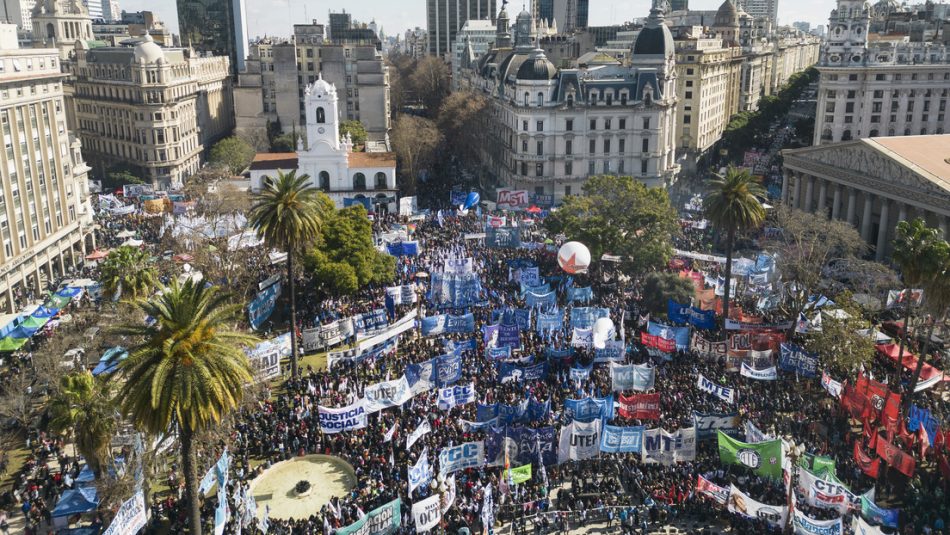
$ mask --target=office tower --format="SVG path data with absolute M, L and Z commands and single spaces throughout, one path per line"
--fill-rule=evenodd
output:
M 744 0 L 740 2 L 742 10 L 754 18 L 764 18 L 769 20 L 774 27 L 777 23 L 778 0 Z
M 103 20 L 103 0 L 82 0 L 83 5 L 85 5 L 89 13 L 89 17 L 93 20 Z
M 28 32 L 32 32 L 32 11 L 37 0 L 0 0 L 0 18 L 0 22 L 5 22 L 16 25 L 18 29 Z
M 181 41 L 182 46 L 190 46 L 201 52 L 210 52 L 214 55 L 229 56 L 232 73 L 242 71 L 248 51 L 248 38 L 246 8 L 246 0 L 177 0 L 178 13 Z
M 537 0 L 534 4 L 537 8 L 538 21 L 544 20 L 550 27 L 556 22 L 558 29 L 565 33 L 587 28 L 588 24 L 589 0 Z
M 0 154 L 0 240 L 4 244 L 0 251 L 0 298 L 5 312 L 14 313 L 20 305 L 26 305 L 26 295 L 32 291 L 37 298 L 47 290 L 44 284 L 66 274 L 66 265 L 76 266 L 82 263 L 87 246 L 94 247 L 93 223 L 87 183 L 87 168 L 80 154 L 80 143 L 68 132 L 62 84 L 66 76 L 61 70 L 58 51 L 54 49 L 18 49 L 16 30 L 13 25 L 0 24 L 0 122 L 5 148 Z M 23 76 L 23 70 L 29 71 L 29 76 Z
M 496 0 L 427 0 L 427 19 L 429 54 L 444 57 L 453 51 L 453 44 L 458 32 L 467 20 L 474 19 L 492 19 L 496 9 Z
M 671 11 L 688 11 L 689 7 L 688 6 L 688 0 L 671 0 L 670 7 Z

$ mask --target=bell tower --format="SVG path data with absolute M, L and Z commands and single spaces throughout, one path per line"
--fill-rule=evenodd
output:
M 340 150 L 339 121 L 337 90 L 335 86 L 322 79 L 321 73 L 316 81 L 306 87 L 305 108 L 307 143 L 306 149 L 310 151 L 320 143 L 324 143 L 335 151 Z
M 821 61 L 823 65 L 845 67 L 852 65 L 861 65 L 865 62 L 866 57 L 871 10 L 870 3 L 865 0 L 838 0 L 836 9 L 832 11 L 829 21 L 829 30 L 823 49 Z

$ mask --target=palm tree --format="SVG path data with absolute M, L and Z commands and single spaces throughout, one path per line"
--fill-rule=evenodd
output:
M 116 410 L 113 402 L 111 382 L 104 380 L 99 380 L 88 371 L 84 371 L 62 376 L 60 380 L 60 391 L 49 400 L 50 427 L 54 432 L 61 433 L 73 432 L 76 448 L 84 458 L 97 479 L 101 476 L 103 463 L 109 457 L 111 441 L 116 429 Z
M 922 371 L 924 364 L 929 353 L 936 324 L 945 324 L 950 306 L 950 244 L 945 240 L 938 240 L 934 244 L 929 254 L 936 259 L 936 266 L 931 275 L 923 283 L 924 297 L 926 305 L 930 313 L 929 325 L 907 393 L 904 397 L 903 402 L 905 408 L 909 407 Z
M 766 191 L 758 180 L 750 175 L 748 171 L 730 167 L 724 176 L 716 174 L 710 181 L 710 192 L 704 203 L 707 218 L 720 229 L 726 229 L 727 235 L 725 280 L 723 302 L 723 315 L 724 321 L 728 320 L 731 285 L 732 259 L 735 236 L 736 232 L 756 228 L 763 223 L 766 215 L 762 202 L 766 195 Z
M 900 269 L 906 288 L 904 303 L 904 311 L 903 334 L 900 339 L 898 357 L 899 364 L 903 356 L 905 347 L 909 340 L 910 322 L 913 311 L 914 301 L 912 297 L 912 291 L 919 288 L 940 270 L 939 257 L 939 251 L 936 244 L 941 241 L 939 229 L 928 227 L 922 218 L 917 218 L 912 221 L 901 221 L 897 224 L 893 247 L 892 257 Z M 898 378 L 900 373 L 900 367 L 898 363 Z
M 320 192 L 310 184 L 310 177 L 305 174 L 297 176 L 295 170 L 285 174 L 279 171 L 275 180 L 265 176 L 262 189 L 254 198 L 254 204 L 250 211 L 249 222 L 269 247 L 277 248 L 287 253 L 287 276 L 290 295 L 291 315 L 291 350 L 292 376 L 296 378 L 298 374 L 297 358 L 298 350 L 296 339 L 296 318 L 295 281 L 293 271 L 294 252 L 314 243 L 318 237 L 327 206 L 320 198 Z
M 177 427 L 180 443 L 187 499 L 190 510 L 190 533 L 200 535 L 201 523 L 198 495 L 198 476 L 194 456 L 194 439 L 196 434 L 216 424 L 239 404 L 246 386 L 252 382 L 252 373 L 244 349 L 258 341 L 255 336 L 232 330 L 232 324 L 240 319 L 241 305 L 228 304 L 228 296 L 211 287 L 189 280 L 180 285 L 176 282 L 161 295 L 150 301 L 142 300 L 134 302 L 139 311 L 156 320 L 150 326 L 140 323 L 131 323 L 116 329 L 117 334 L 128 336 L 141 341 L 130 349 L 128 358 L 119 366 L 125 380 L 119 394 L 120 409 L 139 428 L 155 436 Z
M 102 264 L 100 280 L 103 289 L 103 293 L 107 298 L 116 299 L 124 295 L 134 300 L 149 295 L 158 285 L 158 273 L 154 263 L 147 252 L 138 248 L 127 246 L 121 246 L 111 251 Z

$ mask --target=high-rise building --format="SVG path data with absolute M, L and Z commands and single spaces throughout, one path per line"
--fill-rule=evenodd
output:
M 560 30 L 567 33 L 587 28 L 588 24 L 589 0 L 536 0 L 533 5 L 537 6 L 537 20 L 544 20 L 549 26 L 555 23 Z
M 491 19 L 496 9 L 496 0 L 427 0 L 427 20 L 429 55 L 444 57 L 452 53 L 457 34 L 467 20 L 474 19 Z
M 940 134 L 950 131 L 950 114 L 946 110 L 950 89 L 950 46 L 934 41 L 908 41 L 906 34 L 890 39 L 882 35 L 869 44 L 869 27 L 872 14 L 869 5 L 857 0 L 838 0 L 836 9 L 832 10 L 829 22 L 828 38 L 823 45 L 818 69 L 820 73 L 814 136 L 815 145 L 868 137 Z
M 89 15 L 92 20 L 103 20 L 103 0 L 82 0 L 83 5 L 87 8 Z
M 670 7 L 671 11 L 688 11 L 689 9 L 688 4 L 688 0 L 671 0 Z
M 489 50 L 491 44 L 495 39 L 496 30 L 495 25 L 491 20 L 480 20 L 472 19 L 465 22 L 458 34 L 454 44 L 454 49 L 451 62 L 452 70 L 452 85 L 456 90 L 459 86 L 459 80 L 463 56 L 466 56 L 466 61 L 473 62 L 480 56 Z
M 248 54 L 249 38 L 247 27 L 246 0 L 177 0 L 178 19 L 182 46 L 190 46 L 201 52 L 209 52 L 217 56 L 228 56 L 233 73 L 240 72 L 244 67 L 244 61 Z
M 0 7 L 0 22 L 5 22 L 16 25 L 18 29 L 28 32 L 32 32 L 32 10 L 36 3 L 36 0 L 0 0 L 2 7 Z
M 66 274 L 66 266 L 79 266 L 87 246 L 94 247 L 93 222 L 87 183 L 87 168 L 80 153 L 80 143 L 68 130 L 62 85 L 66 75 L 61 71 L 59 53 L 56 49 L 17 49 L 16 29 L 13 25 L 0 24 L 0 124 L 6 149 L 0 152 L 0 240 L 3 244 L 0 254 L 0 301 L 5 312 L 14 313 L 18 304 L 25 305 L 28 292 L 41 296 L 47 289 L 43 284 Z
M 742 10 L 749 14 L 752 18 L 757 19 L 763 18 L 768 20 L 773 26 L 777 25 L 778 0 L 742 0 L 740 3 Z
M 122 20 L 122 12 L 117 0 L 102 0 L 103 19 L 109 22 L 118 21 Z
M 83 152 L 99 177 L 114 169 L 125 169 L 159 188 L 180 187 L 184 180 L 199 169 L 203 151 L 232 131 L 234 123 L 229 59 L 225 56 L 192 57 L 189 49 L 159 47 L 147 33 L 134 46 L 77 48 L 73 67 L 75 120 L 84 146 Z

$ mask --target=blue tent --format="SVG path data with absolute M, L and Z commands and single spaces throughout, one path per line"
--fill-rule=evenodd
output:
M 67 287 L 55 293 L 56 296 L 66 298 L 73 298 L 77 296 L 82 292 L 82 288 L 74 287 Z
M 90 486 L 67 490 L 63 493 L 52 512 L 52 517 L 56 518 L 61 517 L 66 517 L 91 511 L 95 511 L 98 506 L 99 500 L 95 487 Z
M 21 324 L 21 325 L 17 327 L 8 334 L 9 337 L 23 339 L 32 337 L 33 335 L 38 329 L 25 326 Z
M 109 374 L 117 370 L 119 364 L 128 357 L 128 352 L 122 346 L 116 346 L 106 351 L 101 358 L 92 372 L 93 376 L 98 376 L 102 374 Z
M 50 318 L 56 315 L 59 311 L 59 309 L 41 306 L 32 313 L 32 317 L 39 318 Z

